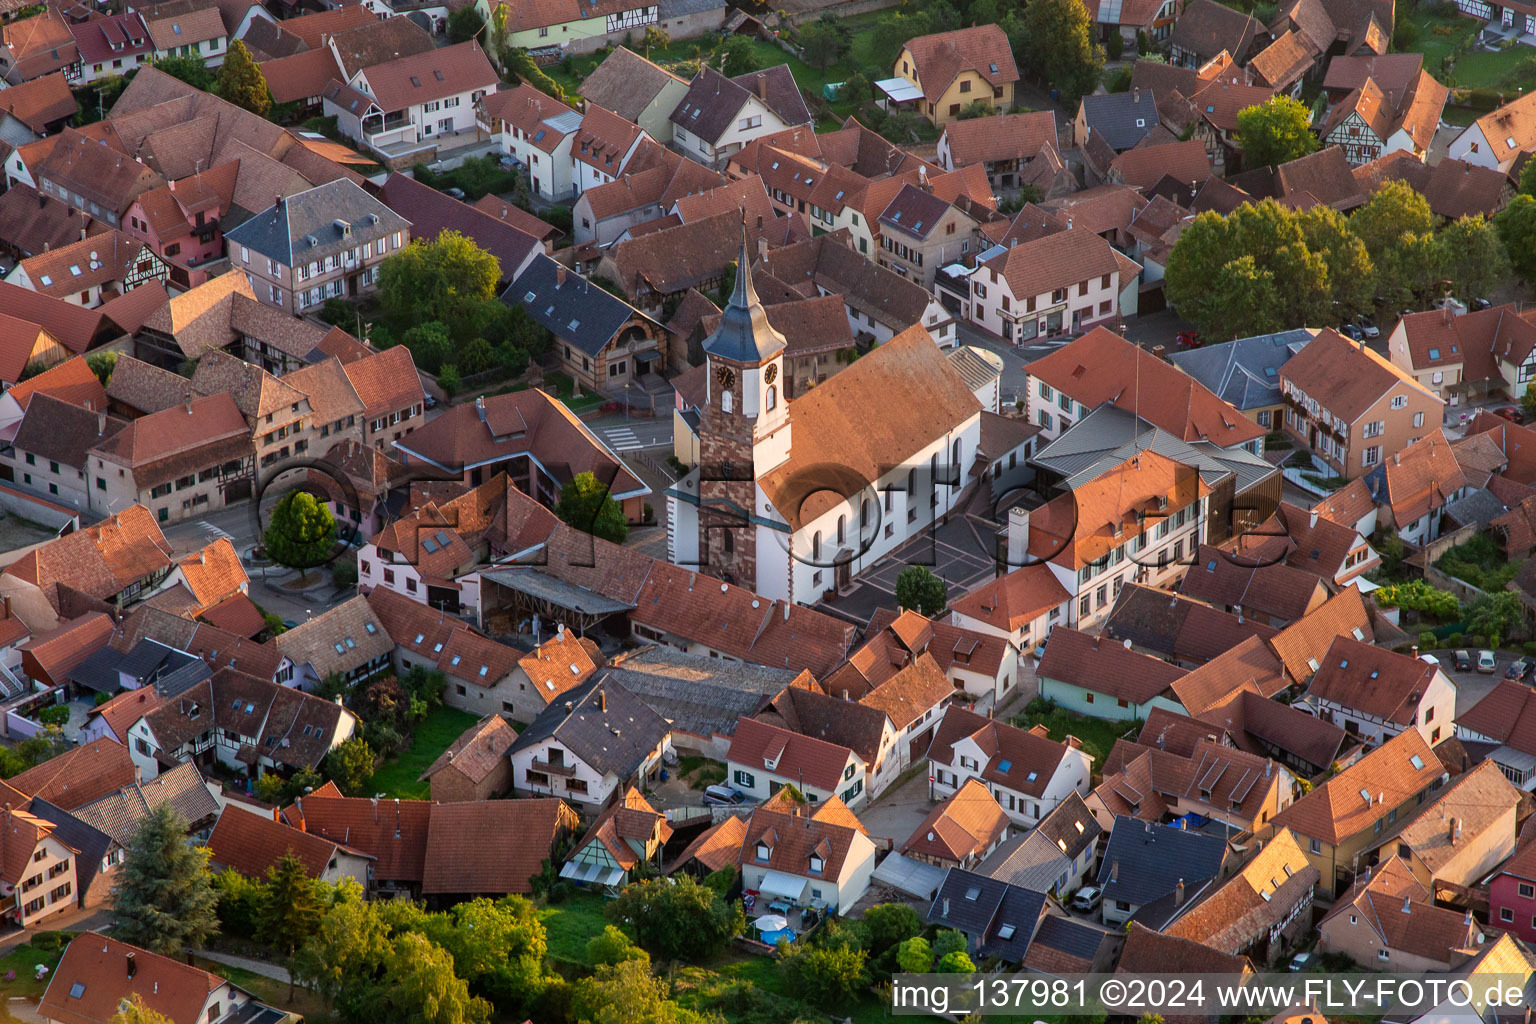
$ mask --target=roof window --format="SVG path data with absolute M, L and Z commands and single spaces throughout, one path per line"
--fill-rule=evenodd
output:
M 1013 938 L 1016 930 L 1014 924 L 1004 924 L 999 929 L 997 937 L 1001 940 L 1009 940 Z
M 966 890 L 965 896 L 965 900 L 974 902 L 979 899 L 980 891 L 979 887 L 972 887 Z
M 1011 760 L 1002 760 L 998 766 L 998 771 L 1005 774 L 1011 770 L 1012 764 Z
M 82 997 L 86 990 L 86 983 L 77 981 L 72 984 L 69 993 L 70 998 L 78 999 Z
M 410 81 L 413 87 L 419 88 L 421 85 L 421 83 L 418 76 L 410 76 Z
M 1419 755 L 1415 754 L 1410 757 L 1410 762 L 1415 770 L 1422 770 L 1424 767 L 1424 763 L 1422 759 Z

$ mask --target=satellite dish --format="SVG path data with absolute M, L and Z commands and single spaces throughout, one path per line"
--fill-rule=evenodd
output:
M 97 252 L 93 250 L 90 254 L 90 260 L 94 262 L 98 261 L 99 257 Z

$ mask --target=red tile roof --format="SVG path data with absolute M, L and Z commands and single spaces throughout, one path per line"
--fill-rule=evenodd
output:
M 337 854 L 340 844 L 305 832 L 260 814 L 236 808 L 225 808 L 207 842 L 214 863 L 237 871 L 251 878 L 260 880 L 290 852 L 300 861 L 308 877 L 318 879 L 323 876 Z
M 556 844 L 576 829 L 578 818 L 574 811 L 558 797 L 513 800 L 479 801 L 433 805 L 430 812 L 422 889 L 424 894 L 528 894 L 531 890 L 530 879 L 540 872 L 542 861 L 552 856 Z
M 1012 50 L 1002 29 L 994 23 L 916 37 L 905 43 L 905 49 L 911 54 L 915 72 L 928 102 L 936 102 L 961 72 L 974 71 L 992 86 L 997 87 L 1018 81 L 1019 77 Z
M 845 766 L 857 760 L 857 756 L 847 747 L 800 734 L 743 716 L 739 720 L 727 754 L 727 761 L 774 772 L 784 778 L 803 778 L 807 784 L 823 790 L 834 790 L 842 783 Z M 767 762 L 774 762 L 775 768 L 766 769 Z
M 71 749 L 7 780 L 10 786 L 29 796 L 43 799 L 66 810 L 71 810 L 137 781 L 138 772 L 125 745 L 109 739 L 100 739 Z
M 963 865 L 968 860 L 984 853 L 1006 834 L 1011 819 L 980 780 L 972 777 L 945 801 L 929 813 L 903 845 L 901 852 Z
M 1336 846 L 1368 828 L 1420 792 L 1426 791 L 1431 783 L 1445 771 L 1418 729 L 1408 729 L 1312 790 L 1273 818 L 1273 824 Z
M 226 983 L 225 979 L 172 958 L 159 955 L 95 932 L 86 932 L 70 942 L 51 978 L 38 1011 L 57 1024 L 103 1024 L 113 1018 L 130 995 L 137 995 L 149 1011 L 163 1016 L 176 1024 L 200 1024 L 211 996 Z M 124 965 L 131 965 L 131 979 Z

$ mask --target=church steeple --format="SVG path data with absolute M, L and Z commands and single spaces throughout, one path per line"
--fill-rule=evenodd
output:
M 771 326 L 752 282 L 746 226 L 743 221 L 741 244 L 733 293 L 717 328 L 702 344 L 703 351 L 712 360 L 718 359 L 746 366 L 760 366 L 784 351 L 787 345 L 785 337 Z

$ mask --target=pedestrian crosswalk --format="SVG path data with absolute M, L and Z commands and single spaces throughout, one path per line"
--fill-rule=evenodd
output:
M 206 520 L 201 520 L 196 524 L 206 532 L 216 538 L 234 540 L 233 535 Z
M 647 447 L 639 439 L 632 428 L 624 427 L 614 427 L 604 431 L 605 437 L 612 448 L 617 452 L 635 451 Z

